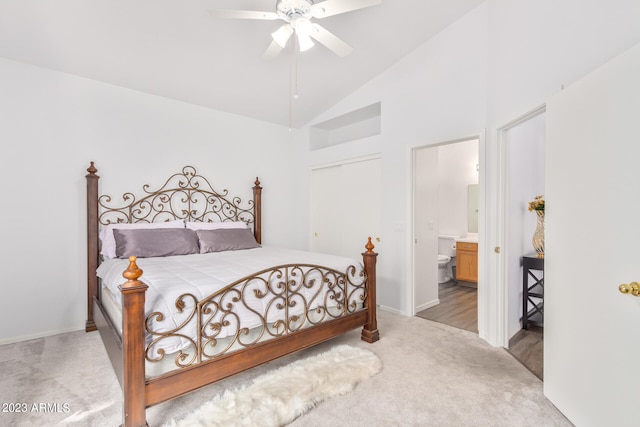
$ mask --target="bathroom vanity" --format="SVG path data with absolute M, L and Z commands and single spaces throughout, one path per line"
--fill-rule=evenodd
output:
M 472 239 L 461 239 L 456 242 L 456 280 L 477 283 L 478 277 L 478 243 Z

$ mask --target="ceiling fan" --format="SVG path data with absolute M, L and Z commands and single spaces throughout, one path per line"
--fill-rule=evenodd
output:
M 276 0 L 276 12 L 241 10 L 210 10 L 211 16 L 222 18 L 266 20 L 282 20 L 286 22 L 280 28 L 271 34 L 273 40 L 263 55 L 263 59 L 273 59 L 284 49 L 295 32 L 300 51 L 304 51 L 314 46 L 313 39 L 320 43 L 340 57 L 344 57 L 351 53 L 352 47 L 320 25 L 312 21 L 312 19 L 320 19 L 381 4 L 383 0 L 325 0 L 321 1 L 309 0 Z

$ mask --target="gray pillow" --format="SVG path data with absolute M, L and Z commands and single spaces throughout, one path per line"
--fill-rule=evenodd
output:
M 200 244 L 200 253 L 218 252 L 222 251 L 233 250 L 248 249 L 260 247 L 250 229 L 231 228 L 229 229 L 201 230 L 196 230 Z
M 199 254 L 198 238 L 193 230 L 182 228 L 158 228 L 156 229 L 114 229 L 113 231 L 116 244 L 116 256 L 119 258 L 127 258 L 132 255 L 140 258 L 153 257 L 160 257 L 176 255 Z

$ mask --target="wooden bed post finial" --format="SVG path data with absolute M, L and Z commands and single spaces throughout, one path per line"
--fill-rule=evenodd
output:
M 90 165 L 88 169 L 87 167 L 87 172 L 89 172 L 89 175 L 95 175 L 97 172 L 97 168 L 95 168 L 94 163 L 94 161 L 90 161 Z
M 126 287 L 130 287 L 138 283 L 134 282 L 139 282 L 138 279 L 142 276 L 143 272 L 137 265 L 136 260 L 138 259 L 134 256 L 129 256 L 129 265 L 127 269 L 123 273 L 123 277 L 129 281 L 122 286 Z
M 368 237 L 368 241 L 365 247 L 367 250 L 366 254 L 367 253 L 373 253 L 373 249 L 375 248 L 374 244 L 372 242 L 372 237 Z

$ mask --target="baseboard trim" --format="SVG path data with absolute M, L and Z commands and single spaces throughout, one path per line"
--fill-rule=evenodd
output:
M 84 324 L 82 327 L 70 328 L 49 331 L 36 333 L 32 334 L 13 337 L 10 338 L 0 339 L 0 345 L 11 344 L 35 339 L 44 338 L 50 336 L 62 334 L 71 332 L 80 331 L 84 331 Z
M 416 308 L 416 313 L 438 305 L 439 303 L 440 305 L 440 301 L 439 299 L 435 299 L 435 300 L 428 302 L 417 307 Z
M 383 305 L 379 305 L 377 306 L 379 310 L 383 310 L 388 312 L 406 317 L 407 315 L 403 312 L 394 308 L 388 307 Z

